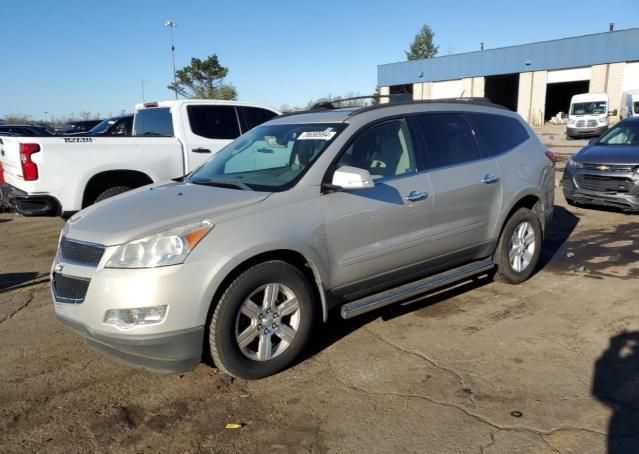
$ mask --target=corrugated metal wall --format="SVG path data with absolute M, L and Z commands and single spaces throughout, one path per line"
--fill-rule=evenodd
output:
M 378 86 L 388 86 L 433 81 L 451 80 L 472 77 L 555 69 L 573 68 L 600 64 L 639 60 L 639 28 L 631 29 L 529 44 L 439 57 L 433 59 L 410 61 L 388 64 L 378 66 Z

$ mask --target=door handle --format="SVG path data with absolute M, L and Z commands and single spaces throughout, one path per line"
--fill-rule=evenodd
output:
M 418 201 L 426 199 L 428 197 L 428 193 L 426 192 L 412 191 L 406 196 L 406 200 L 411 201 Z
M 210 149 L 202 148 L 196 148 L 191 150 L 196 153 L 205 153 L 210 154 L 211 152 L 211 150 Z
M 499 177 L 493 175 L 487 174 L 482 180 L 482 182 L 486 184 L 490 184 L 495 183 L 499 181 Z

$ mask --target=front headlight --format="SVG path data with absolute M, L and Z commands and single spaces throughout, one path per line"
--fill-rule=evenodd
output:
M 114 253 L 106 265 L 107 268 L 147 268 L 172 265 L 183 263 L 190 252 L 215 225 L 209 220 L 204 220 L 199 222 L 180 227 L 123 244 Z
M 604 118 L 599 118 L 599 120 L 598 120 L 600 124 L 607 124 L 608 122 L 608 118 L 606 117 L 602 117 Z
M 571 156 L 571 158 L 568 159 L 567 164 L 569 166 L 577 168 L 582 168 L 583 166 L 583 164 L 579 162 L 574 161 Z
M 576 119 L 569 119 L 568 122 L 569 125 L 574 125 L 576 123 Z

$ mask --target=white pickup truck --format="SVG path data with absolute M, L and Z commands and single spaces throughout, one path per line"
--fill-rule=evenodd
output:
M 211 100 L 174 100 L 136 105 L 132 137 L 16 137 L 0 136 L 0 203 L 14 207 L 18 213 L 25 215 L 66 216 L 96 202 L 137 187 L 187 174 L 244 132 L 278 115 L 277 111 L 265 107 L 234 102 Z

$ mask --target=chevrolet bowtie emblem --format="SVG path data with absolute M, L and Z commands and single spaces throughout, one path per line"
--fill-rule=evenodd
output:
M 601 166 L 597 166 L 596 169 L 603 171 L 609 170 L 610 168 L 609 166 L 603 165 L 599 165 Z

